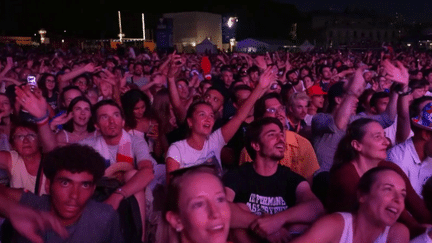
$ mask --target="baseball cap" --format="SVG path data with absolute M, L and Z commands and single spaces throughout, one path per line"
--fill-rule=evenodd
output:
M 307 92 L 308 96 L 311 97 L 317 95 L 327 95 L 327 93 L 323 91 L 321 87 L 318 85 L 314 85 L 309 88 L 308 88 L 306 92 Z

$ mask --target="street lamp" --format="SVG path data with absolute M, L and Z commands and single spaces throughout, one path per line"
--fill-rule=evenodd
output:
M 44 44 L 46 39 L 45 37 L 46 33 L 47 33 L 45 29 L 40 29 L 38 33 L 39 33 L 41 37 L 40 36 L 41 40 L 41 44 Z

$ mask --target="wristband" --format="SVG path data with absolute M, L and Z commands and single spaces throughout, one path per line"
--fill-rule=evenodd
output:
M 48 118 L 49 116 L 49 110 L 47 110 L 45 116 L 44 116 L 40 118 L 36 118 L 33 120 L 37 123 L 38 123 Z
M 410 95 L 412 92 L 412 90 L 409 86 L 408 91 L 405 92 L 401 91 L 396 91 L 399 96 L 403 96 Z
M 37 126 L 40 127 L 46 124 L 48 124 L 49 120 L 47 116 L 44 120 L 36 122 Z

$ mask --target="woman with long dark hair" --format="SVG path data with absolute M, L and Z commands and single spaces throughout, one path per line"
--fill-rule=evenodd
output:
M 91 136 L 95 136 L 96 134 L 92 119 L 91 118 L 92 114 L 91 112 L 92 106 L 89 100 L 83 96 L 80 96 L 73 99 L 70 104 L 67 111 L 69 121 L 63 125 L 63 130 L 56 134 L 57 142 L 59 146 L 63 146 L 72 143 L 76 143 L 87 138 Z
M 38 86 L 42 92 L 43 97 L 47 100 L 47 102 L 56 113 L 58 110 L 58 97 L 59 93 L 57 80 L 56 76 L 53 75 L 48 73 L 43 73 L 40 79 Z
M 158 124 L 157 120 L 153 118 L 150 100 L 146 94 L 140 90 L 136 89 L 133 89 L 126 92 L 121 98 L 121 102 L 122 106 L 125 116 L 125 129 L 129 134 L 138 136 L 142 136 L 146 138 L 149 143 L 149 147 L 151 151 L 153 151 L 154 143 L 158 136 Z

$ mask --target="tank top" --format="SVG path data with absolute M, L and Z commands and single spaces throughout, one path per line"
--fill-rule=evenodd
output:
M 66 140 L 67 145 L 68 144 L 70 143 L 69 138 L 69 134 L 68 136 L 69 132 L 68 132 L 63 129 L 62 131 L 64 132 Z M 96 137 L 97 135 L 97 131 L 98 130 L 94 131 L 93 137 Z M 85 137 L 83 140 L 86 139 Z M 77 143 L 80 141 L 75 142 Z M 90 135 L 89 137 L 91 137 Z
M 343 217 L 344 221 L 344 226 L 342 235 L 340 239 L 339 243 L 352 243 L 353 241 L 353 222 L 352 215 L 351 213 L 347 213 L 339 212 L 339 214 Z M 387 241 L 388 231 L 389 233 L 390 226 L 387 226 L 382 234 L 378 236 L 378 238 L 373 242 L 376 243 L 386 243 Z
M 10 151 L 11 159 L 11 173 L 10 184 L 11 188 L 22 188 L 31 192 L 34 193 L 36 184 L 37 176 L 30 175 L 27 171 L 23 160 L 16 151 Z M 43 175 L 42 180 L 40 195 L 47 194 L 45 190 L 45 186 L 46 180 L 45 175 Z

